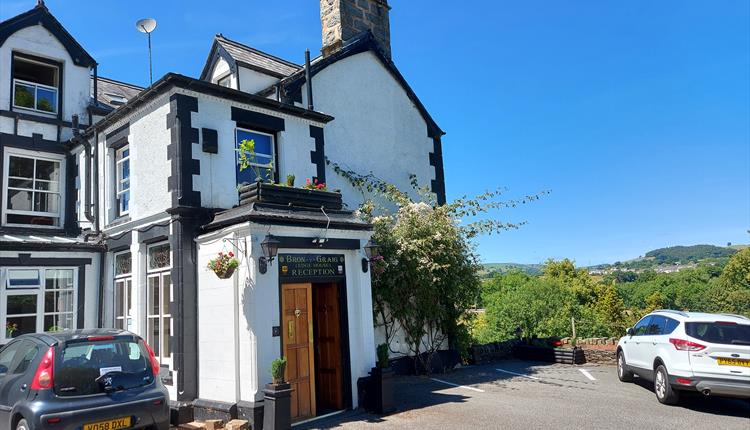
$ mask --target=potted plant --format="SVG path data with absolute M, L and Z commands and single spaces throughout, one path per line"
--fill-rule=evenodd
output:
M 16 323 L 8 322 L 6 324 L 6 333 L 5 337 L 8 339 L 12 338 L 14 332 L 17 331 L 18 327 Z
M 231 251 L 226 254 L 219 252 L 216 258 L 209 260 L 207 267 L 211 270 L 221 279 L 227 279 L 231 277 L 239 265 L 238 260 Z
M 370 389 L 368 395 L 369 409 L 376 413 L 381 414 L 389 413 L 395 411 L 395 404 L 393 396 L 393 371 L 390 366 L 389 357 L 389 349 L 388 345 L 384 343 L 377 346 L 377 360 L 376 367 L 372 368 L 370 375 Z
M 291 429 L 291 385 L 285 382 L 285 371 L 287 363 L 286 358 L 281 357 L 272 361 L 270 371 L 273 383 L 267 384 L 264 390 L 264 404 L 263 429 L 267 430 L 286 429 Z

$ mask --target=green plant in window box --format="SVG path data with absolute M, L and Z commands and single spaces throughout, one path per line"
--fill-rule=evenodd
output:
M 17 331 L 18 327 L 16 323 L 8 322 L 6 324 L 6 333 L 5 337 L 7 338 L 11 338 L 14 332 Z
M 255 142 L 252 138 L 251 140 L 243 139 L 240 144 L 238 150 L 238 162 L 240 171 L 243 171 L 248 168 L 251 168 L 255 174 L 256 181 L 261 182 L 273 183 L 273 162 L 265 163 L 259 163 L 255 150 Z
M 48 334 L 49 333 L 54 333 L 63 331 L 63 328 L 58 326 L 52 326 L 47 329 Z
M 270 371 L 272 378 L 274 384 L 282 384 L 284 383 L 286 364 L 287 366 L 287 359 L 283 357 L 281 358 L 277 358 L 272 361 Z
M 290 187 L 294 187 L 295 179 L 296 179 L 295 175 L 291 174 L 288 174 L 286 177 L 286 186 Z

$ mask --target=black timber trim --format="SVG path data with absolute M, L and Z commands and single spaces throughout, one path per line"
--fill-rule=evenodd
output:
M 443 206 L 446 202 L 446 194 L 444 172 L 441 136 L 433 137 L 433 151 L 429 155 L 429 162 L 431 166 L 434 166 L 435 174 L 435 179 L 431 181 L 431 191 L 436 194 L 437 203 Z
M 95 130 L 102 131 L 127 115 L 132 111 L 160 95 L 174 89 L 179 88 L 221 98 L 225 100 L 252 105 L 266 109 L 322 123 L 333 121 L 334 117 L 322 113 L 287 104 L 264 97 L 221 86 L 174 73 L 168 73 L 148 88 L 129 100 L 126 104 L 120 107 L 86 130 L 86 136 L 92 135 Z
M 375 38 L 369 30 L 357 36 L 341 49 L 321 59 L 317 60 L 312 64 L 310 72 L 311 78 L 330 65 L 354 55 L 370 51 L 375 55 L 404 90 L 423 118 L 427 126 L 427 133 L 429 137 L 441 136 L 445 134 L 439 127 L 396 66 L 394 62 L 386 56 Z M 305 83 L 305 73 L 303 69 L 281 81 L 287 97 L 297 94 Z M 260 94 L 265 93 L 261 90 Z
M 316 165 L 316 177 L 319 182 L 326 183 L 325 158 L 325 148 L 324 129 L 316 126 L 310 125 L 310 137 L 314 138 L 315 142 L 315 150 L 311 152 L 311 162 Z
M 43 267 L 47 266 L 68 267 L 74 267 L 78 268 L 77 305 L 77 324 L 78 328 L 83 328 L 84 324 L 85 306 L 85 266 L 92 264 L 92 258 L 31 258 L 30 254 L 19 254 L 17 258 L 0 258 L 0 266 L 11 267 L 32 267 L 36 266 Z
M 119 252 L 129 250 L 132 243 L 132 239 L 133 235 L 131 230 L 115 238 L 107 238 L 105 241 L 107 248 L 108 252 Z
M 318 250 L 316 249 L 339 250 L 356 250 L 361 248 L 361 243 L 359 239 L 327 239 L 326 242 L 321 245 L 315 244 L 312 243 L 313 237 L 301 237 L 279 236 L 274 236 L 280 243 L 278 248 Z
M 129 135 L 130 133 L 129 129 L 130 123 L 126 123 L 111 132 L 106 134 L 105 139 L 106 144 L 107 148 L 115 149 L 119 149 L 127 144 Z
M 229 54 L 224 47 L 220 44 L 215 35 L 210 51 L 200 75 L 198 79 L 205 81 L 209 81 L 209 73 L 219 58 L 223 58 L 228 64 L 230 69 L 230 73 L 236 73 L 239 81 L 239 75 L 234 57 Z
M 77 156 L 70 154 L 66 158 L 66 177 L 64 201 L 65 221 L 64 229 L 70 234 L 76 233 L 79 229 L 78 218 L 76 211 L 77 195 L 76 184 L 78 177 L 79 167 L 77 162 L 78 158 Z
M 167 240 L 170 235 L 170 223 L 166 224 L 153 224 L 145 228 L 141 231 L 139 231 L 139 239 L 140 243 L 148 244 L 152 244 Z
M 193 175 L 200 175 L 200 161 L 192 158 L 192 143 L 199 143 L 199 130 L 192 127 L 191 112 L 198 112 L 198 98 L 181 94 L 173 94 L 170 98 L 170 111 L 167 117 L 167 128 L 171 133 L 171 141 L 167 149 L 167 157 L 171 162 L 171 171 L 168 181 L 168 189 L 172 197 L 171 207 L 188 206 L 201 207 L 201 193 L 193 190 Z
M 48 124 L 66 128 L 72 128 L 72 122 L 58 119 L 56 118 L 18 111 L 0 110 L 0 117 L 5 117 Z M 83 124 L 79 124 L 79 130 L 84 130 L 91 125 Z
M 105 245 L 82 243 L 62 243 L 40 242 L 36 243 L 32 242 L 0 242 L 0 251 L 31 251 L 48 252 L 67 251 L 100 252 L 105 250 Z M 47 231 L 45 232 L 48 234 L 51 232 Z M 24 233 L 28 234 L 28 230 Z
M 34 133 L 31 137 L 4 133 L 0 133 L 0 146 L 5 146 L 36 151 L 49 152 L 60 154 L 67 154 L 68 152 L 65 146 L 57 141 L 44 139 L 42 134 Z
M 282 118 L 240 108 L 232 107 L 231 110 L 231 119 L 236 122 L 239 127 L 258 130 L 259 131 L 269 131 L 274 133 L 286 130 L 285 129 L 285 120 Z
M 212 154 L 218 154 L 218 134 L 217 130 L 213 129 L 205 128 L 201 128 L 202 140 L 202 150 L 207 153 Z
M 2 46 L 11 35 L 24 28 L 37 25 L 41 25 L 56 37 L 65 48 L 72 59 L 74 64 L 78 66 L 94 67 L 97 63 L 49 11 L 43 3 L 30 10 L 17 16 L 0 23 L 0 46 Z

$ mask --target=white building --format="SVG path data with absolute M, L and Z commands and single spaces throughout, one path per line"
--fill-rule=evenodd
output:
M 104 326 L 124 328 L 143 336 L 158 355 L 177 419 L 208 416 L 245 417 L 260 426 L 264 385 L 270 381 L 270 361 L 284 355 L 289 361 L 287 376 L 293 386 L 293 416 L 298 420 L 335 410 L 358 407 L 357 382 L 376 362 L 369 270 L 363 251 L 372 229 L 352 214 L 363 198 L 326 163 L 327 159 L 353 170 L 370 173 L 408 190 L 411 175 L 431 186 L 439 203 L 445 201 L 440 130 L 391 60 L 387 0 L 321 0 L 323 54 L 304 67 L 217 35 L 199 80 L 171 72 L 146 89 L 96 76 L 96 63 L 52 16 L 42 2 L 32 10 L 0 24 L 0 88 L 13 88 L 0 96 L 0 161 L 2 168 L 2 222 L 0 234 L 0 323 L 18 325 L 13 333 L 0 333 L 0 343 L 25 332 Z M 280 183 L 293 174 L 298 185 L 311 178 L 341 191 L 343 209 L 331 192 L 324 203 L 290 187 L 292 205 L 282 205 L 274 196 L 239 200 L 238 185 L 255 181 L 255 170 L 238 170 L 236 149 L 240 141 L 253 139 L 260 173 Z M 232 277 L 222 280 L 206 267 L 210 258 L 232 251 L 241 263 Z M 269 238 L 278 242 L 278 255 L 270 262 L 260 244 Z

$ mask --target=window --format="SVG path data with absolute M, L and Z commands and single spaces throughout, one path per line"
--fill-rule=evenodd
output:
M 8 268 L 0 270 L 0 277 L 3 281 L 0 285 L 0 323 L 6 329 L 0 333 L 0 340 L 14 338 L 27 333 L 61 331 L 76 328 L 77 306 L 77 269 L 71 268 Z
M 15 55 L 13 59 L 13 107 L 53 114 L 58 113 L 59 67 L 21 56 Z
M 44 226 L 56 227 L 61 225 L 60 221 L 62 210 L 62 185 L 61 181 L 62 159 L 55 159 L 17 154 L 8 152 L 5 157 L 6 165 L 4 175 L 7 185 L 5 210 L 3 215 L 5 224 Z
M 650 321 L 652 317 L 651 316 L 647 316 L 642 319 L 638 322 L 634 328 L 635 336 L 639 336 L 646 335 L 650 322 Z
M 247 152 L 248 159 L 250 166 L 242 171 L 237 163 L 237 184 L 249 184 L 254 182 L 259 178 L 264 181 L 268 181 L 274 179 L 274 136 L 270 134 L 238 128 L 236 131 L 236 145 L 238 149 L 244 140 L 253 142 L 253 147 L 254 153 Z
M 720 321 L 716 322 L 687 322 L 685 326 L 685 330 L 688 336 L 707 342 L 725 345 L 735 345 L 750 346 L 750 325 L 746 324 L 740 324 L 733 322 L 725 322 Z
M 132 331 L 132 318 L 133 314 L 132 299 L 132 257 L 130 251 L 114 255 L 114 298 L 115 328 Z
M 647 328 L 646 335 L 659 335 L 663 334 L 663 329 L 666 322 L 664 317 L 659 315 L 652 316 Z
M 118 206 L 118 215 L 124 215 L 129 212 L 130 186 L 129 146 L 125 146 L 116 151 L 116 195 Z
M 148 250 L 147 279 L 147 342 L 152 348 L 155 355 L 162 364 L 169 364 L 171 360 L 171 352 L 170 337 L 172 332 L 171 327 L 171 318 L 170 305 L 172 293 L 171 272 L 171 257 L 169 243 L 150 246 Z
M 217 80 L 217 85 L 224 87 L 231 88 L 231 74 L 229 74 Z

